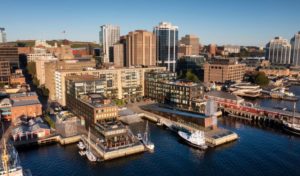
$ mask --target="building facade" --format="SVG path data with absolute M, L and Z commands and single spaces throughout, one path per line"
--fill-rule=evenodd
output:
M 192 45 L 190 45 L 180 44 L 178 48 L 178 56 L 177 54 L 178 58 L 179 59 L 184 56 L 192 55 Z
M 84 76 L 71 76 L 67 77 L 66 82 L 66 104 L 71 111 L 80 118 L 85 120 L 87 126 L 88 126 L 104 119 L 115 119 L 118 115 L 118 107 L 111 102 L 111 100 L 105 97 L 101 94 L 103 90 L 102 87 L 101 82 L 102 81 L 91 75 L 86 75 Z
M 157 44 L 156 43 L 157 49 L 157 53 L 156 51 L 157 57 L 157 63 L 159 66 L 163 66 L 167 68 L 168 72 L 169 71 L 175 72 L 177 58 L 178 48 L 178 27 L 166 22 L 161 22 L 158 26 L 154 27 L 154 32 L 156 36 L 156 40 Z
M 112 46 L 120 40 L 120 28 L 119 26 L 111 25 L 102 25 L 100 30 L 99 37 L 99 43 L 103 50 L 103 63 L 108 63 L 112 60 L 112 56 L 110 56 L 110 51 Z
M 126 60 L 127 65 L 125 66 L 133 66 L 140 65 L 151 66 L 155 66 L 156 64 L 156 37 L 154 33 L 143 30 L 137 30 L 133 32 L 129 32 L 129 33 L 126 37 L 126 51 L 127 57 L 126 55 L 127 62 Z
M 0 61 L 8 61 L 10 65 L 11 72 L 15 71 L 14 70 L 19 68 L 19 59 L 18 48 L 16 47 L 10 47 L 2 46 L 4 47 L 0 47 Z
M 0 61 L 0 83 L 7 84 L 9 83 L 10 79 L 11 72 L 10 69 L 10 65 L 9 61 Z
M 283 65 L 287 65 L 291 63 L 290 61 L 291 53 L 291 46 L 288 40 L 284 39 L 281 37 L 276 37 L 270 41 L 266 46 L 267 50 L 266 54 L 266 58 L 273 64 Z
M 4 43 L 7 42 L 6 34 L 5 29 L 6 28 L 0 28 L 0 43 Z
M 245 75 L 246 64 L 241 64 L 231 59 L 214 59 L 204 64 L 204 81 L 205 83 L 212 82 L 216 82 L 223 83 L 230 80 L 232 81 L 241 82 L 243 79 L 244 73 Z
M 300 66 L 300 30 L 291 40 L 291 64 L 294 66 Z
M 54 86 L 48 88 L 50 92 L 49 97 L 55 97 L 54 100 L 58 101 L 61 105 L 65 106 L 66 102 L 65 98 L 66 96 L 65 81 L 67 76 L 76 75 L 91 75 L 95 76 L 101 79 L 102 83 L 103 94 L 108 97 L 120 99 L 124 99 L 127 101 L 134 101 L 140 99 L 144 96 L 144 73 L 153 70 L 164 71 L 166 67 L 146 67 L 144 68 L 140 67 L 136 68 L 135 66 L 130 68 L 101 69 L 83 70 L 82 69 L 72 70 L 61 70 L 57 69 L 50 79 L 55 80 L 50 84 Z M 46 84 L 47 86 L 48 78 Z
M 49 98 L 50 100 L 54 100 L 56 99 L 55 94 L 55 72 L 59 70 L 80 70 L 92 68 L 95 68 L 96 64 L 95 60 L 91 59 L 78 60 L 72 59 L 74 60 L 68 60 L 54 61 L 45 63 L 45 81 L 45 87 L 50 90 Z
M 199 39 L 197 36 L 193 35 L 184 35 L 186 36 L 182 37 L 180 43 L 186 45 L 190 45 L 191 47 L 191 54 L 188 55 L 199 55 L 200 44 Z
M 198 76 L 199 80 L 203 81 L 204 77 L 204 71 L 203 67 L 206 61 L 206 59 L 204 56 L 200 55 L 193 55 L 189 56 L 182 56 L 182 57 L 178 59 L 176 68 L 176 72 L 180 75 L 184 75 L 190 70 L 195 74 Z
M 175 81 L 176 77 L 176 73 L 164 72 L 149 72 L 145 74 L 145 97 L 153 99 L 160 103 L 164 103 L 170 105 L 180 108 L 185 109 L 190 109 L 192 106 L 192 100 L 196 98 L 200 98 L 201 97 L 203 93 L 203 89 L 201 85 L 196 83 L 190 82 L 179 81 Z
M 114 66 L 117 67 L 124 67 L 124 62 L 125 56 L 124 58 L 124 53 L 125 47 L 124 49 L 124 44 L 120 43 L 116 43 L 118 44 L 114 44 L 113 47 L 113 58 Z

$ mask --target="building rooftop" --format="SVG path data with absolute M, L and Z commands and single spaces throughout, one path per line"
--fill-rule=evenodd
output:
M 220 98 L 233 100 L 238 101 L 243 100 L 241 97 L 231 94 L 227 92 L 219 91 L 211 91 L 205 94 L 207 96 L 212 96 Z
M 93 81 L 101 79 L 93 75 L 73 75 L 71 76 L 66 77 L 67 80 L 71 80 L 76 82 L 77 81 Z
M 37 99 L 33 100 L 13 100 L 12 103 L 13 101 L 12 105 L 13 107 L 20 106 L 25 106 L 29 105 L 40 104 L 40 101 Z
M 11 99 L 12 98 L 24 97 L 33 96 L 37 96 L 36 92 L 24 92 L 22 93 L 14 93 L 9 95 Z

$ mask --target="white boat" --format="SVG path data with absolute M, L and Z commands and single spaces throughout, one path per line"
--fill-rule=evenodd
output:
M 143 140 L 141 133 L 138 133 L 137 135 L 137 139 L 141 141 Z
M 82 157 L 83 156 L 86 154 L 86 151 L 79 151 L 79 153 Z
M 300 124 L 296 124 L 294 123 L 295 115 L 296 107 L 296 103 L 295 101 L 294 106 L 293 117 L 292 122 L 283 121 L 285 122 L 283 122 L 283 126 L 284 130 L 285 130 L 291 133 L 298 135 L 300 135 Z
M 178 135 L 187 143 L 191 146 L 204 150 L 207 149 L 207 144 L 206 146 L 204 132 L 200 131 L 197 130 L 197 131 L 190 134 L 186 132 L 180 131 L 178 131 Z
M 80 141 L 77 145 L 80 150 L 84 150 L 86 147 L 82 141 Z
M 85 153 L 87 157 L 89 160 L 89 161 L 94 162 L 98 161 L 97 160 L 97 159 L 93 153 L 89 150 L 87 151 L 85 152 L 87 153 Z
M 151 142 L 149 138 L 150 138 L 149 128 L 148 124 L 148 120 L 146 124 L 146 129 L 144 135 L 144 139 L 143 137 L 142 141 L 147 149 L 151 151 L 153 151 L 155 147 L 155 145 Z
M 89 161 L 94 162 L 98 161 L 97 160 L 96 156 L 91 152 L 90 145 L 90 141 L 91 143 L 90 138 L 90 129 L 89 127 L 88 140 L 88 145 L 87 143 L 88 147 L 85 153 L 87 157 L 89 160 Z

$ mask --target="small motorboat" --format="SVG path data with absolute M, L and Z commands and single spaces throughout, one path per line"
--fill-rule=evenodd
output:
M 84 150 L 86 147 L 82 141 L 80 141 L 77 145 L 80 150 Z
M 80 156 L 84 156 L 86 153 L 86 151 L 79 151 Z
M 143 140 L 142 135 L 143 134 L 139 133 L 137 135 L 137 139 L 141 141 Z

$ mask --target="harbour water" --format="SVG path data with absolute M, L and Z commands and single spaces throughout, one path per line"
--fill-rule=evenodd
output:
M 219 125 L 225 128 L 236 132 L 240 137 L 237 141 L 215 148 L 210 149 L 204 152 L 191 148 L 181 141 L 173 132 L 149 123 L 151 134 L 150 138 L 155 145 L 155 153 L 145 153 L 109 161 L 97 163 L 90 163 L 87 159 L 80 156 L 76 145 L 61 146 L 57 145 L 46 146 L 32 149 L 19 149 L 19 153 L 20 159 L 24 168 L 29 168 L 33 175 L 79 175 L 117 175 L 132 176 L 141 175 L 145 176 L 150 175 L 230 175 L 251 175 L 255 176 L 270 175 L 274 176 L 285 175 L 300 175 L 300 137 L 285 133 L 280 128 L 248 123 L 227 117 L 219 119 Z M 264 99 L 255 101 L 265 106 L 287 106 L 292 109 L 292 102 Z M 300 96 L 300 87 L 292 87 L 290 90 Z M 133 130 L 143 130 L 136 126 Z M 300 110 L 300 103 L 298 103 L 297 110 Z

